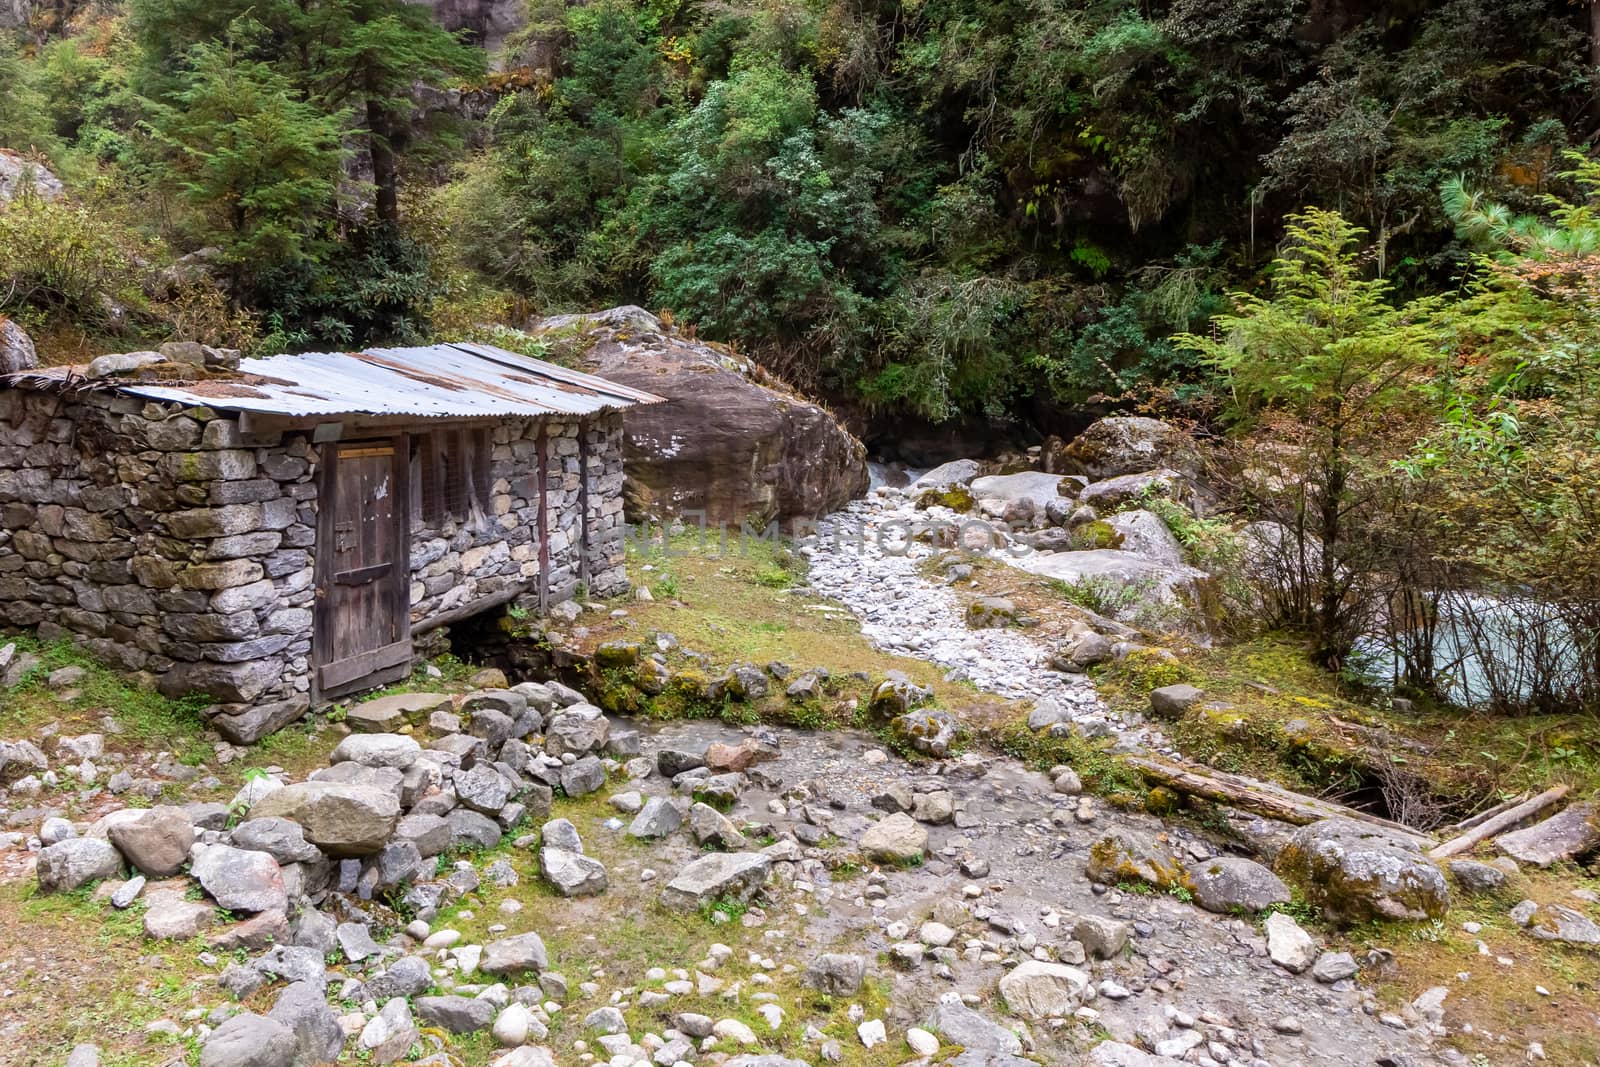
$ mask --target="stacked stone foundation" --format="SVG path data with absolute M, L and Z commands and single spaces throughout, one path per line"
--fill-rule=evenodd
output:
M 249 432 L 235 415 L 142 399 L 111 391 L 58 392 L 0 388 L 0 610 L 7 626 L 34 628 L 43 640 L 71 639 L 118 670 L 143 673 L 169 697 L 203 694 L 223 735 L 251 741 L 304 713 L 312 698 L 312 632 L 320 450 L 309 425 L 300 430 Z M 583 582 L 593 595 L 612 595 L 628 588 L 623 562 L 621 414 L 501 420 L 495 427 L 488 512 L 429 528 L 412 521 L 410 623 L 421 628 L 432 618 L 508 592 L 525 595 L 539 590 L 538 440 L 542 422 L 547 441 L 548 602 L 570 598 Z

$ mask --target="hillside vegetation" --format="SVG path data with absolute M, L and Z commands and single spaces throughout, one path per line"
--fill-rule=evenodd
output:
M 328 0 L 307 4 L 129 0 L 124 4 L 40 7 L 0 53 L 0 145 L 47 163 L 65 179 L 70 197 L 0 208 L 0 309 L 24 322 L 58 359 L 180 336 L 264 351 L 466 335 L 487 324 L 626 302 L 670 310 L 706 337 L 735 342 L 793 381 L 863 410 L 947 418 L 963 412 L 1005 417 L 1052 403 L 1135 396 L 1192 402 L 1213 394 L 1214 379 L 1197 352 L 1170 339 L 1226 309 L 1228 290 L 1261 283 L 1290 213 L 1310 205 L 1338 211 L 1371 238 L 1361 269 L 1407 295 L 1455 291 L 1475 251 L 1439 192 L 1448 181 L 1520 213 L 1543 211 L 1545 194 L 1576 195 L 1562 151 L 1586 143 L 1597 120 L 1597 85 L 1584 7 L 1554 2 L 1311 5 L 1297 0 L 1195 0 L 1139 5 L 1018 0 L 781 0 L 735 5 L 619 0 L 569 7 L 532 0 L 523 26 L 494 57 L 433 25 L 425 8 L 388 0 Z

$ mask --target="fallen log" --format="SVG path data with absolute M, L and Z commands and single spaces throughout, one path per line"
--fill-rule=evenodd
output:
M 1374 825 L 1409 837 L 1425 847 L 1435 844 L 1436 839 L 1416 829 L 1330 801 L 1305 796 L 1269 783 L 1183 761 L 1148 755 L 1127 755 L 1123 761 L 1150 780 L 1179 792 L 1200 797 L 1294 825 L 1306 825 L 1326 818 L 1342 817 Z
M 1529 799 L 1530 793 L 1524 792 L 1464 819 L 1442 831 L 1459 835 L 1516 806 L 1521 804 Z
M 1442 844 L 1430 851 L 1429 857 L 1433 859 L 1443 859 L 1469 851 L 1479 843 L 1489 839 L 1544 811 L 1558 803 L 1569 791 L 1569 786 L 1564 784 L 1556 786 L 1481 823 L 1466 833 Z

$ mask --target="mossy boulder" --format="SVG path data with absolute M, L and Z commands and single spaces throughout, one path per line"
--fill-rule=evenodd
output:
M 1348 818 L 1338 817 L 1317 821 L 1294 832 L 1276 856 L 1276 873 L 1298 887 L 1307 901 L 1321 908 L 1329 922 L 1351 924 L 1375 919 L 1418 920 L 1443 917 L 1450 905 L 1450 890 L 1443 871 L 1423 854 L 1418 843 L 1396 832 Z
M 1190 681 L 1191 673 L 1170 649 L 1140 646 L 1127 649 L 1117 662 L 1116 669 L 1117 676 L 1135 690 L 1145 692 Z
M 640 647 L 636 643 L 621 641 L 611 641 L 600 644 L 595 650 L 593 657 L 595 664 L 603 670 L 624 670 L 632 668 L 638 663 L 640 656 Z
M 880 721 L 893 719 L 932 699 L 931 691 L 916 684 L 898 671 L 891 671 L 888 677 L 875 687 L 869 700 L 869 712 Z
M 1005 597 L 978 597 L 968 605 L 965 614 L 965 621 L 968 626 L 975 629 L 996 628 L 1004 628 L 1016 622 L 1018 613 L 1015 603 Z
M 958 485 L 947 485 L 942 487 L 924 490 L 917 495 L 914 505 L 919 509 L 925 510 L 934 507 L 944 507 L 956 512 L 965 514 L 973 510 L 975 503 L 973 495 L 966 487 Z
M 891 734 L 898 742 L 920 753 L 942 759 L 949 755 L 961 732 L 960 724 L 950 712 L 940 709 L 919 709 L 901 715 L 892 720 L 890 728 Z
M 1108 831 L 1090 847 L 1087 874 L 1091 881 L 1110 885 L 1143 882 L 1165 889 L 1186 883 L 1188 876 L 1184 866 L 1162 839 L 1153 834 L 1126 827 L 1119 827 Z
M 1071 530 L 1071 545 L 1074 550 L 1118 549 L 1123 545 L 1124 535 L 1108 522 L 1096 519 L 1076 526 Z

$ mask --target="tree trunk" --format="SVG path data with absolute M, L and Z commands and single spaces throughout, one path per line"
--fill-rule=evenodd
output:
M 398 201 L 398 180 L 391 141 L 392 125 L 389 112 L 374 95 L 369 95 L 366 106 L 370 158 L 372 165 L 375 196 L 375 210 L 378 221 L 390 225 L 397 225 L 399 220 Z
M 1321 539 L 1320 602 L 1316 627 L 1317 658 L 1326 668 L 1338 670 L 1344 655 L 1342 625 L 1343 598 L 1336 555 L 1342 533 L 1341 508 L 1348 477 L 1342 442 L 1342 414 L 1335 410 L 1329 452 L 1325 463 L 1323 492 L 1319 512 L 1319 535 Z
M 1589 7 L 1590 45 L 1590 64 L 1600 67 L 1600 0 L 1591 0 Z

